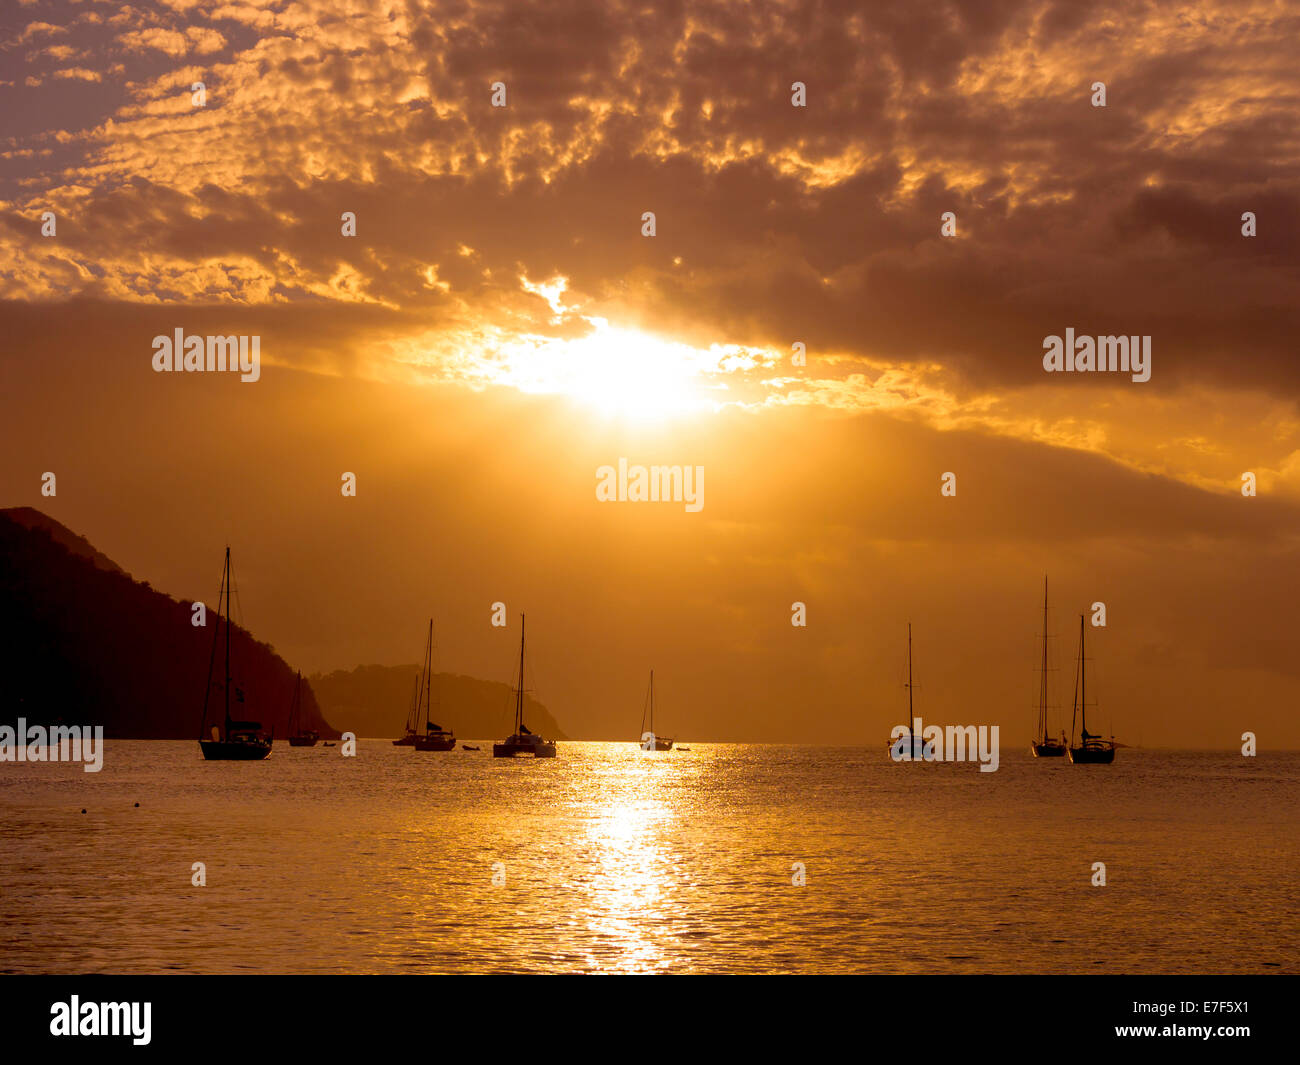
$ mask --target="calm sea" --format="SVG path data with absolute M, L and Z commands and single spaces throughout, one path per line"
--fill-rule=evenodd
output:
M 881 749 L 693 744 L 691 751 L 646 755 L 630 743 L 563 743 L 555 761 L 496 761 L 489 752 L 420 753 L 372 739 L 347 759 L 335 748 L 293 749 L 279 742 L 266 763 L 204 763 L 194 742 L 110 741 L 99 775 L 69 765 L 0 763 L 0 972 L 875 972 L 1191 973 L 1296 972 L 1300 950 L 1300 754 L 1234 755 L 1122 749 L 1111 768 L 1035 762 L 1026 751 L 1004 749 L 1000 771 L 982 775 L 974 765 L 893 765 Z M 207 887 L 191 886 L 194 862 L 205 862 Z M 1105 862 L 1106 886 L 1092 886 L 1095 862 Z

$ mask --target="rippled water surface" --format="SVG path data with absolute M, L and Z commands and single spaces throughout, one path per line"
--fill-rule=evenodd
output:
M 70 765 L 0 763 L 0 972 L 460 972 L 465 971 L 884 972 L 1295 972 L 1300 954 L 1300 757 L 1122 750 L 1111 767 L 1072 767 L 1004 749 L 1000 771 L 981 775 L 973 765 L 894 766 L 876 749 L 693 744 L 691 751 L 646 755 L 631 744 L 564 743 L 555 761 L 494 761 L 487 740 L 482 752 L 420 753 L 371 739 L 350 759 L 334 748 L 294 749 L 279 743 L 266 763 L 204 763 L 193 742 L 109 741 L 103 772 L 89 775 Z M 194 862 L 206 863 L 207 887 L 191 886 Z M 1107 886 L 1092 887 L 1094 862 L 1106 863 Z M 796 862 L 806 870 L 806 886 L 795 886 Z

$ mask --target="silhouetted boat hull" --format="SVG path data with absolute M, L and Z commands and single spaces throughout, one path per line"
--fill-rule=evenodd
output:
M 515 734 L 500 743 L 493 744 L 493 757 L 522 757 L 551 758 L 556 757 L 556 743 L 531 734 Z
M 319 741 L 319 735 L 313 732 L 312 733 L 298 734 L 290 736 L 289 743 L 291 747 L 315 747 Z
M 1070 760 L 1074 764 L 1108 764 L 1113 763 L 1115 755 L 1115 748 L 1113 744 L 1104 743 L 1069 749 Z
M 891 760 L 898 762 L 917 761 L 936 761 L 934 741 L 925 741 L 921 738 L 908 735 L 904 735 L 892 741 L 887 748 Z
M 205 760 L 263 760 L 271 753 L 272 745 L 269 741 L 219 740 L 199 740 Z
M 1066 746 L 1056 741 L 1050 740 L 1043 743 L 1037 743 L 1031 744 L 1031 749 L 1035 757 L 1064 757 L 1067 751 Z
M 430 733 L 425 736 L 415 738 L 413 745 L 416 751 L 447 751 L 454 750 L 456 746 L 456 738 L 451 732 L 443 733 Z
M 416 736 L 412 733 L 391 742 L 395 746 L 415 746 Z

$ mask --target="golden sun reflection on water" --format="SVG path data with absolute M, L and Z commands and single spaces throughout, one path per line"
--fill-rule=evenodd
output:
M 672 925 L 672 906 L 677 885 L 669 851 L 664 842 L 677 820 L 670 802 L 663 797 L 663 765 L 641 763 L 623 779 L 622 794 L 605 802 L 587 824 L 586 834 L 595 862 L 586 917 L 590 933 L 618 945 L 617 958 L 605 957 L 604 962 L 624 971 L 648 971 L 665 965 L 667 956 L 660 944 L 665 930 Z M 634 756 L 651 761 L 662 756 L 648 753 Z
M 517 763 L 471 752 L 424 756 L 371 739 L 353 761 L 323 751 L 279 749 L 267 763 L 205 764 L 189 741 L 116 741 L 93 782 L 75 766 L 0 764 L 7 801 L 0 897 L 10 899 L 3 969 L 14 972 L 568 973 L 585 972 L 1072 972 L 1269 971 L 1298 956 L 1294 894 L 1297 755 L 1254 765 L 1210 752 L 1134 752 L 1106 776 L 1045 768 L 1023 752 L 1007 752 L 994 780 L 968 766 L 927 774 L 899 772 L 877 749 L 695 744 L 690 752 L 643 753 L 632 743 L 564 742 L 558 759 Z M 1103 895 L 1088 885 L 1088 863 L 1101 852 L 1125 873 Z M 1226 914 L 1223 894 L 1242 881 L 1254 884 L 1252 909 Z M 1102 958 L 1089 931 L 1102 920 L 1115 932 Z M 207 862 L 208 887 L 190 887 L 189 861 Z M 1269 846 L 1241 848 L 1243 826 Z M 791 882 L 794 862 L 807 868 L 806 883 Z M 1151 934 L 1153 913 L 1168 933 Z

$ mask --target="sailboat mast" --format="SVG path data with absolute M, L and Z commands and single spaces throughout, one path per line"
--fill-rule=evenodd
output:
M 230 635 L 231 579 L 230 549 L 227 545 L 225 557 L 225 571 L 224 575 L 226 616 L 225 647 L 225 738 L 229 738 L 230 724 L 230 692 L 231 684 L 230 655 Z
M 911 627 L 909 621 L 908 626 L 908 684 L 907 684 L 909 695 L 909 733 L 915 740 L 915 720 L 913 714 L 913 699 L 912 690 L 913 686 L 912 677 L 912 648 Z
M 1039 742 L 1046 742 L 1047 732 L 1046 710 L 1047 706 L 1048 637 L 1048 619 L 1047 578 L 1045 574 L 1044 585 L 1044 624 L 1042 658 L 1042 673 L 1040 687 Z
M 520 734 L 523 722 L 522 714 L 524 691 L 524 656 L 526 629 L 526 615 L 521 614 L 521 644 L 519 674 L 519 684 L 516 701 L 515 734 Z
M 1080 652 L 1080 690 L 1081 696 L 1080 705 L 1082 738 L 1086 744 L 1088 735 L 1086 727 L 1086 690 L 1085 625 L 1085 617 L 1081 613 Z
M 650 677 L 650 732 L 654 734 L 654 725 L 653 721 L 654 709 L 654 705 L 653 670 L 651 670 Z
M 426 733 L 430 716 L 431 662 L 433 627 L 433 621 L 431 617 L 427 636 L 425 666 L 422 682 L 423 694 L 422 700 L 423 704 L 423 715 Z

